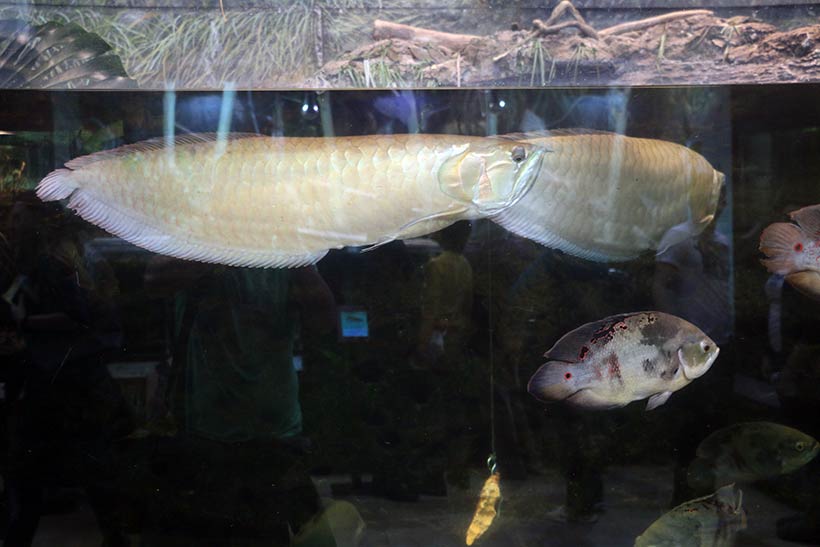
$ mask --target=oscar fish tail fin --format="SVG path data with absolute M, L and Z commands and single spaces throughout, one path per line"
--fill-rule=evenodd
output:
M 774 223 L 766 228 L 761 235 L 759 248 L 768 258 L 761 261 L 770 272 L 785 275 L 800 269 L 798 263 L 809 241 L 802 229 L 792 223 Z

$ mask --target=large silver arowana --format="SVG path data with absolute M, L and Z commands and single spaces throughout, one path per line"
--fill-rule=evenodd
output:
M 512 134 L 510 138 L 549 149 L 532 188 L 520 201 L 491 218 L 515 234 L 582 258 L 598 261 L 621 261 L 633 259 L 645 252 L 659 252 L 683 239 L 696 236 L 714 219 L 724 178 L 703 156 L 679 144 L 655 139 L 636 138 L 605 132 L 578 129 Z
M 459 220 L 487 217 L 515 203 L 530 189 L 544 154 L 536 146 L 504 139 L 446 135 L 377 135 L 321 138 L 271 137 L 245 134 L 191 134 L 167 140 L 158 138 L 74 159 L 39 182 L 36 194 L 45 201 L 69 198 L 68 205 L 83 218 L 132 243 L 155 252 L 179 258 L 238 266 L 293 267 L 315 263 L 331 248 L 377 244 L 435 232 Z

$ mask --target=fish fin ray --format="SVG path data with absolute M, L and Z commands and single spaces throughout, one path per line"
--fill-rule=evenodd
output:
M 811 234 L 811 236 L 820 238 L 820 204 L 816 205 L 805 207 L 790 213 L 790 218 L 800 226 L 806 234 Z
M 468 208 L 461 208 L 453 210 L 441 211 L 427 215 L 409 222 L 400 227 L 395 234 L 377 242 L 377 243 L 364 248 L 361 252 L 368 252 L 396 240 L 402 239 L 404 234 L 412 227 L 420 223 L 435 220 L 444 220 L 450 217 L 456 217 L 468 211 Z M 452 218 L 453 223 L 459 220 L 461 218 Z
M 362 248 L 360 252 L 364 253 L 372 251 L 380 247 L 399 239 L 398 236 L 392 236 L 382 240 L 376 243 L 366 247 Z
M 130 214 L 115 207 L 96 197 L 87 190 L 80 189 L 72 193 L 68 206 L 84 219 L 133 244 L 153 252 L 182 259 L 244 267 L 283 268 L 290 268 L 316 264 L 328 251 L 312 253 L 289 254 L 263 249 L 247 249 L 222 247 L 202 242 L 187 241 L 184 236 L 166 233 L 160 228 L 155 227 Z
M 646 411 L 649 411 L 659 407 L 666 403 L 672 394 L 672 391 L 666 391 L 654 395 L 650 397 L 646 406 Z
M 796 261 L 798 254 L 794 246 L 798 244 L 806 244 L 804 232 L 796 225 L 788 223 L 772 223 L 761 233 L 759 248 L 768 258 L 760 261 L 770 272 L 785 275 L 794 271 L 797 267 Z
M 72 178 L 72 172 L 68 169 L 58 169 L 48 174 L 37 186 L 36 191 L 37 196 L 43 201 L 54 201 L 68 198 L 79 187 Z
M 620 134 L 608 131 L 580 128 L 563 128 L 559 129 L 548 129 L 520 132 L 509 133 L 496 136 L 499 138 L 515 141 L 528 141 L 534 139 L 540 139 L 554 137 L 560 137 L 586 135 L 599 135 L 624 136 Z
M 629 260 L 639 255 L 632 253 L 621 255 L 609 254 L 584 248 L 569 241 L 555 234 L 542 224 L 530 221 L 526 204 L 519 203 L 508 208 L 497 214 L 490 216 L 492 221 L 516 235 L 536 242 L 546 247 L 559 250 L 567 254 L 592 261 L 599 262 L 622 261 Z
M 577 363 L 581 360 L 579 353 L 581 348 L 590 346 L 593 335 L 636 314 L 637 313 L 626 313 L 607 317 L 598 321 L 587 323 L 571 331 L 560 338 L 544 355 L 545 358 L 572 363 Z
M 165 150 L 167 145 L 166 136 L 152 138 L 135 143 L 123 145 L 112 149 L 97 152 L 70 160 L 65 165 L 67 169 L 75 170 L 100 161 L 119 158 L 135 153 Z M 219 133 L 189 133 L 191 134 L 175 135 L 171 141 L 173 147 L 218 142 L 219 138 Z M 224 137 L 227 142 L 255 137 L 263 137 L 264 135 L 252 133 L 227 133 Z

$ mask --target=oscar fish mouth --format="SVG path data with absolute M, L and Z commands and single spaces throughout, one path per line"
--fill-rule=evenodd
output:
M 715 362 L 720 352 L 720 348 L 716 345 L 714 347 L 714 352 L 709 357 L 705 363 L 695 370 L 701 371 L 700 373 L 691 377 L 686 374 L 687 367 L 684 365 L 685 361 L 683 355 L 683 348 L 678 348 L 678 358 L 681 364 L 681 372 L 685 379 L 692 381 L 698 378 L 707 372 Z

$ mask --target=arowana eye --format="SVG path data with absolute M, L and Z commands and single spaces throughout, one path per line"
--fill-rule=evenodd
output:
M 515 163 L 519 163 L 525 160 L 527 156 L 526 149 L 522 146 L 517 146 L 512 149 L 511 158 Z

